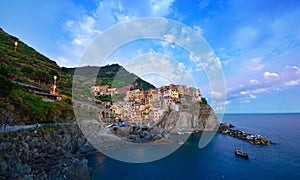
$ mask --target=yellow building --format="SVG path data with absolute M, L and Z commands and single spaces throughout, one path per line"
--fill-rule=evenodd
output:
M 176 89 L 172 89 L 171 92 L 171 98 L 175 99 L 179 99 L 179 93 Z

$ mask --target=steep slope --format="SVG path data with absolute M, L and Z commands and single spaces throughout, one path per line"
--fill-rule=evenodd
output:
M 58 85 L 60 89 L 61 93 L 69 95 L 71 94 L 72 75 L 63 72 L 61 68 L 57 65 L 55 61 L 51 60 L 43 55 L 39 53 L 21 41 L 17 38 L 10 35 L 5 32 L 0 28 L 0 69 L 1 74 L 5 76 L 11 80 L 28 83 L 46 90 L 48 90 L 53 82 L 53 76 L 58 76 Z M 17 42 L 17 46 L 15 46 L 15 42 Z

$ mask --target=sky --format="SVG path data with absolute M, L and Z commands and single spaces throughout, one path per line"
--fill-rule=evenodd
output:
M 157 66 L 157 71 L 167 71 L 184 69 L 184 76 L 188 77 L 209 101 L 221 97 L 226 97 L 225 113 L 267 113 L 300 112 L 300 22 L 300 1 L 288 0 L 284 1 L 264 0 L 142 0 L 89 0 L 85 1 L 73 0 L 47 0 L 43 1 L 35 0 L 21 1 L 17 0 L 1 1 L 0 12 L 0 26 L 4 31 L 17 37 L 22 41 L 56 62 L 59 66 L 73 67 L 78 65 L 83 54 L 95 39 L 120 23 L 125 23 L 131 20 L 153 17 L 169 19 L 181 23 L 190 28 L 201 37 L 203 37 L 214 53 L 214 62 L 222 69 L 226 85 L 226 90 L 221 92 L 215 91 L 211 88 L 211 84 L 203 63 L 199 66 L 197 56 L 193 57 L 177 44 L 172 43 L 172 36 L 164 36 L 169 41 L 155 40 L 138 40 L 125 44 L 114 51 L 108 58 L 107 63 L 117 62 L 135 72 L 134 67 L 138 67 L 140 57 L 150 58 L 146 62 L 152 62 L 151 57 L 161 58 L 157 62 L 165 66 Z M 145 79 L 158 86 L 160 82 L 173 82 L 168 75 L 158 77 L 145 75 Z M 170 65 L 175 61 L 176 67 Z

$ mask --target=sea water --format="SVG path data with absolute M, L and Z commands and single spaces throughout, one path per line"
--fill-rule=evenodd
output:
M 198 148 L 199 140 L 201 133 L 191 135 L 187 142 L 170 155 L 162 159 L 153 162 L 145 163 L 128 163 L 115 160 L 100 153 L 88 156 L 89 165 L 92 169 L 93 179 L 300 179 L 300 114 L 226 114 L 222 121 L 235 125 L 237 129 L 254 134 L 259 134 L 277 144 L 271 145 L 253 145 L 245 141 L 221 134 L 217 134 L 207 146 L 201 149 Z M 235 148 L 242 148 L 243 151 L 249 154 L 249 160 L 245 159 L 234 154 Z

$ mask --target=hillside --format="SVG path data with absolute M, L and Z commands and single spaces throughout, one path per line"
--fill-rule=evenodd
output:
M 58 87 L 62 94 L 70 95 L 72 86 L 72 76 L 76 68 L 59 67 L 55 61 L 51 60 L 38 52 L 21 41 L 17 38 L 12 36 L 5 32 L 0 28 L 0 67 L 1 73 L 9 79 L 32 84 L 43 89 L 48 90 L 53 82 L 53 76 L 58 76 Z M 134 74 L 130 73 L 118 64 L 113 64 L 102 67 L 93 67 L 89 66 L 85 67 L 78 67 L 81 69 L 99 68 L 99 73 L 97 77 L 97 85 L 110 85 L 114 79 L 115 76 L 118 72 L 118 76 L 122 75 L 122 82 L 117 82 L 117 86 L 118 88 L 129 85 L 131 83 L 136 79 L 139 84 L 145 89 L 153 88 L 154 86 L 143 80 Z M 14 44 L 17 40 L 18 44 L 16 48 Z M 89 72 L 88 70 L 85 71 Z
M 5 32 L 0 28 L 0 70 L 1 74 L 5 76 L 10 80 L 28 83 L 46 90 L 48 90 L 53 82 L 53 76 L 58 76 L 58 85 L 60 88 L 61 93 L 69 95 L 71 94 L 72 75 L 63 72 L 61 68 L 57 65 L 55 61 L 51 60 L 38 52 L 21 41 L 17 38 L 12 36 Z M 17 40 L 18 44 L 16 48 L 14 44 Z
M 59 67 L 55 61 L 51 60 L 24 43 L 16 37 L 12 36 L 5 32 L 0 28 L 0 101 L 0 124 L 8 123 L 9 124 L 24 124 L 66 121 L 74 120 L 73 110 L 71 101 L 73 74 L 76 68 Z M 119 88 L 137 82 L 139 87 L 145 89 L 153 88 L 154 86 L 135 75 L 130 73 L 121 66 L 117 64 L 113 64 L 102 67 L 93 67 L 89 66 L 85 67 L 80 67 L 77 69 L 87 72 L 92 68 L 100 69 L 97 78 L 96 85 L 107 85 L 111 86 L 113 81 L 115 87 Z M 41 97 L 32 94 L 25 88 L 13 82 L 21 82 L 38 88 L 48 93 L 54 81 L 53 79 L 54 75 L 58 77 L 57 82 L 59 94 L 62 94 L 62 101 L 52 102 L 43 101 Z M 122 80 L 113 80 L 117 73 Z M 91 78 L 88 73 L 84 75 L 87 81 Z M 17 42 L 17 46 L 15 46 L 15 42 Z
M 96 85 L 109 85 L 110 87 L 114 86 L 115 88 L 119 88 L 130 85 L 134 82 L 137 82 L 140 87 L 145 90 L 147 90 L 151 88 L 155 88 L 156 87 L 140 78 L 136 75 L 127 71 L 126 69 L 118 64 L 110 64 L 112 65 L 108 65 L 100 67 L 91 66 L 81 67 L 77 67 L 76 69 L 81 72 L 87 72 L 83 75 L 87 77 L 91 76 L 90 75 L 89 72 L 100 69 L 97 76 Z M 62 70 L 64 72 L 73 75 L 75 71 L 75 68 L 67 68 L 63 67 Z

